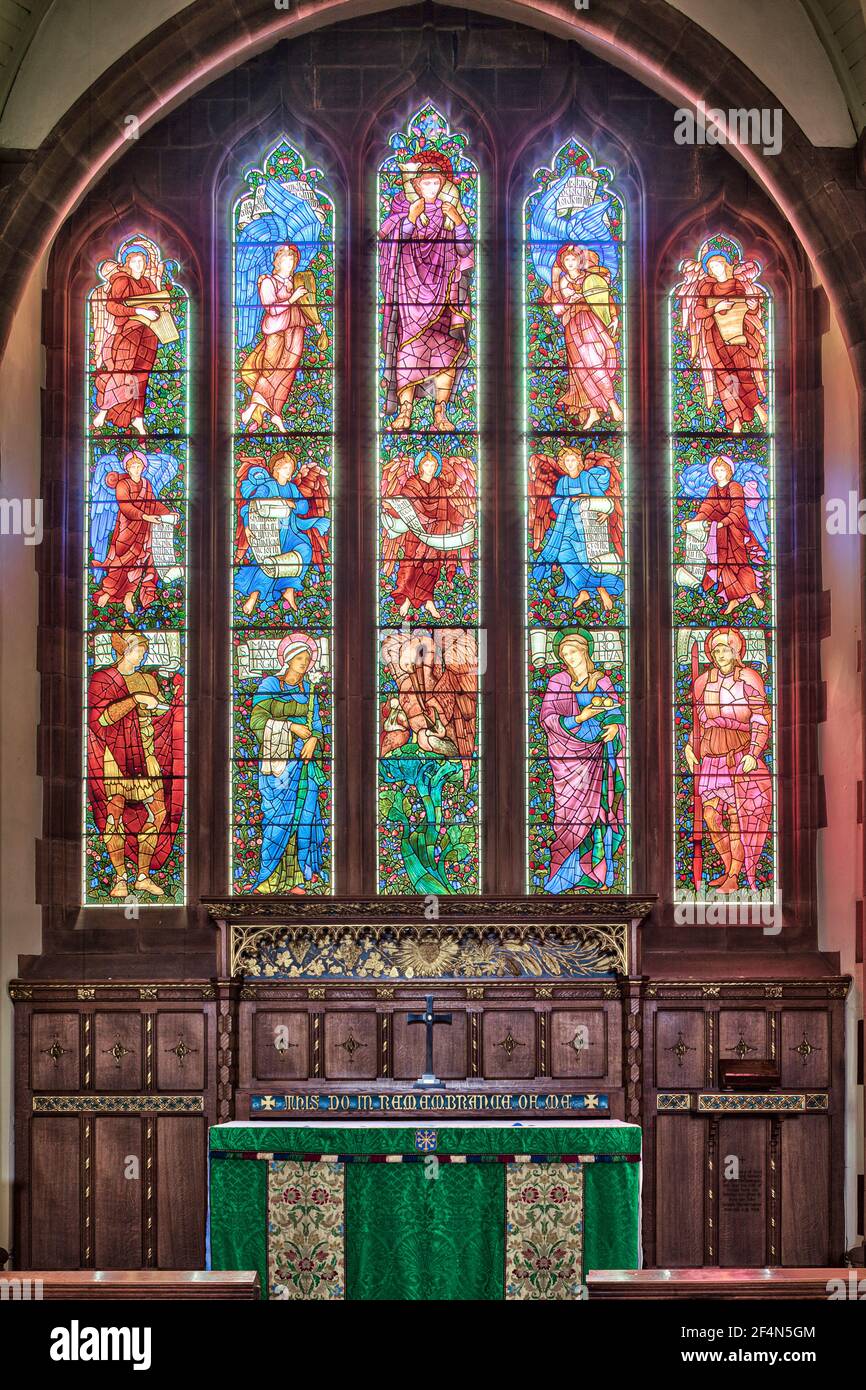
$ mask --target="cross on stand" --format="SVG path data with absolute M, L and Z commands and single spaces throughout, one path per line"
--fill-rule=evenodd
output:
M 433 996 L 429 994 L 426 998 L 426 1006 L 423 1013 L 408 1013 L 407 1020 L 409 1024 L 423 1023 L 426 1027 L 426 1053 L 425 1072 L 413 1085 L 413 1089 L 434 1090 L 445 1090 L 445 1085 L 433 1072 L 433 1031 L 435 1026 L 441 1024 L 452 1025 L 452 1013 L 436 1014 L 433 1010 Z

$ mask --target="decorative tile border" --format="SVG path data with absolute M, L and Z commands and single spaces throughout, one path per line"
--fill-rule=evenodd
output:
M 601 1117 L 609 1114 L 609 1095 L 600 1093 L 449 1093 L 435 1092 L 375 1093 L 341 1093 L 315 1094 L 253 1094 L 250 1098 L 250 1116 L 307 1115 L 312 1112 L 326 1112 L 336 1118 L 354 1114 L 380 1113 L 402 1114 L 418 1111 L 469 1114 L 492 1112 L 555 1113 L 591 1112 Z
M 202 1096 L 78 1095 L 34 1095 L 32 1099 L 33 1113 L 133 1113 L 138 1114 L 163 1113 L 204 1114 L 204 1100 Z
M 700 1113 L 788 1113 L 823 1112 L 829 1109 L 829 1096 L 828 1092 L 814 1093 L 716 1093 L 659 1092 L 656 1098 L 656 1110 L 661 1113 L 687 1112 L 693 1109 Z

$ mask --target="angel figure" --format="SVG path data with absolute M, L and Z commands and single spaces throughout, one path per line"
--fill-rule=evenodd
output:
M 90 510 L 90 535 L 95 575 L 100 581 L 94 598 L 100 610 L 110 604 L 121 604 L 131 616 L 137 605 L 145 611 L 157 598 L 158 576 L 154 563 L 152 535 L 154 524 L 175 525 L 179 519 L 178 511 L 160 500 L 160 494 L 176 477 L 179 465 L 177 458 L 171 455 L 131 451 L 120 460 L 113 454 L 105 456 L 97 463 L 91 487 Z
M 175 341 L 179 334 L 168 312 L 169 292 L 162 284 L 166 269 L 154 243 L 142 238 L 122 249 L 119 262 L 109 259 L 100 264 L 98 272 L 103 282 L 92 295 L 93 337 L 97 367 L 95 385 L 98 410 L 93 419 L 93 429 L 101 429 L 107 421 L 123 431 L 131 427 L 142 436 L 147 433 L 144 418 L 149 380 L 161 341 Z M 153 330 L 159 323 L 162 337 Z
M 473 238 L 458 194 L 452 163 L 442 151 L 430 148 L 402 167 L 404 189 L 393 198 L 390 212 L 379 229 L 383 375 L 386 392 L 385 412 L 396 415 L 391 428 L 397 431 L 410 431 L 416 394 L 434 397 L 434 429 L 454 431 L 445 407 L 452 398 L 466 358 L 470 307 L 469 274 L 473 265 Z
M 462 760 L 464 787 L 469 785 L 476 732 L 478 664 L 475 639 L 469 631 L 444 629 L 438 632 L 436 642 L 430 634 L 397 632 L 388 635 L 382 642 L 382 662 L 396 683 L 398 694 L 386 700 L 381 710 L 380 757 L 388 757 L 401 752 L 404 758 L 414 753 L 437 758 Z
M 299 465 L 295 457 L 283 451 L 268 461 L 261 457 L 242 458 L 236 480 L 236 501 L 235 592 L 246 616 L 251 616 L 258 605 L 264 611 L 283 602 L 287 608 L 297 611 L 297 593 L 302 590 L 311 564 L 324 574 L 329 552 L 329 491 L 327 473 L 315 462 Z M 250 550 L 254 560 L 243 563 Z
M 600 262 L 598 251 L 568 242 L 560 247 L 552 267 L 550 283 L 542 296 L 542 302 L 551 307 L 563 330 L 568 370 L 567 385 L 557 402 L 581 429 L 592 429 L 604 416 L 621 423 L 624 414 L 616 398 L 615 376 L 619 366 L 619 319 L 612 293 L 610 271 Z
M 715 591 L 728 617 L 742 604 L 750 600 L 759 611 L 765 607 L 765 599 L 761 593 L 769 537 L 768 524 L 768 497 L 766 471 L 759 464 L 750 462 L 737 466 L 728 455 L 720 455 L 711 459 L 706 471 L 702 462 L 683 469 L 680 486 L 682 496 L 702 499 L 694 517 L 681 523 L 681 529 L 688 534 L 698 535 L 706 561 L 700 582 L 704 592 Z M 693 588 L 698 581 L 693 572 L 684 567 L 677 570 L 677 580 Z M 711 480 L 709 488 L 706 482 L 707 472 Z
M 614 607 L 614 599 L 623 595 L 623 518 L 621 473 L 614 457 L 602 452 L 583 453 L 572 447 L 565 447 L 556 456 L 532 454 L 529 464 L 529 519 L 533 548 L 537 553 L 532 575 L 539 583 L 549 579 L 555 565 L 561 569 L 563 578 L 556 591 L 559 597 L 573 599 L 575 613 L 596 594 L 607 613 Z
M 682 328 L 687 332 L 689 357 L 701 373 L 707 410 L 717 397 L 727 430 L 737 434 L 756 417 L 765 429 L 767 425 L 766 336 L 761 310 L 764 292 L 757 282 L 761 267 L 754 261 L 740 261 L 717 250 L 708 250 L 699 261 L 683 262 L 683 279 L 674 292 L 682 300 Z
M 474 539 L 477 502 L 475 471 L 472 462 L 464 456 L 443 456 L 427 448 L 412 459 L 409 455 L 399 454 L 383 469 L 382 534 L 383 573 L 395 576 L 392 598 L 403 618 L 412 610 L 424 608 L 435 620 L 440 617 L 433 595 L 441 577 L 452 583 L 459 567 L 469 576 Z

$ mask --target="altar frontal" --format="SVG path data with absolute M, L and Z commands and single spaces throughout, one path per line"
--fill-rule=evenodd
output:
M 637 1269 L 639 1256 L 641 1130 L 618 1121 L 497 1123 L 461 1120 L 377 1123 L 360 1120 L 341 1128 L 326 1122 L 282 1123 L 233 1122 L 210 1129 L 209 1268 L 259 1271 L 263 1298 L 288 1300 L 578 1300 L 585 1297 L 584 1280 L 588 1269 Z

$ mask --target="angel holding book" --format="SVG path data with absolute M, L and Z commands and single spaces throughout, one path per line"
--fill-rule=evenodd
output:
M 725 429 L 737 434 L 756 418 L 764 429 L 767 425 L 766 332 L 762 317 L 763 290 L 758 283 L 760 268 L 755 261 L 742 261 L 734 249 L 725 254 L 711 246 L 698 261 L 685 261 L 682 266 L 683 280 L 674 291 L 681 302 L 681 325 L 687 334 L 689 358 L 701 374 L 705 403 L 709 411 L 718 400 Z
M 304 353 L 307 328 L 317 328 L 317 348 L 324 353 L 329 342 L 318 311 L 316 275 L 309 265 L 320 248 L 326 214 L 312 189 L 297 182 L 289 185 L 273 177 L 264 181 L 263 212 L 245 223 L 238 233 L 236 253 L 236 281 L 237 343 L 243 354 L 239 367 L 241 382 L 249 397 L 239 419 L 249 432 L 269 427 L 279 433 L 286 433 L 284 414 Z

